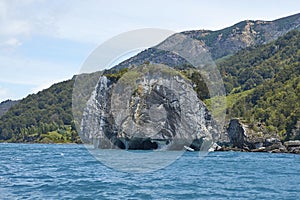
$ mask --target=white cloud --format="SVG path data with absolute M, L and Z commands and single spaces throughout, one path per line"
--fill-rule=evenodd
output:
M 2 44 L 2 48 L 6 48 L 3 44 L 10 45 L 14 45 L 23 43 L 22 41 L 29 39 L 37 35 L 46 35 L 50 36 L 55 37 L 54 30 L 56 30 L 55 26 L 54 21 L 57 21 L 56 16 L 59 16 L 59 12 L 54 12 L 56 5 L 55 3 L 50 3 L 49 1 L 37 0 L 25 0 L 21 1 L 15 0 L 2 0 L 0 3 L 0 44 Z
M 84 57 L 85 51 L 75 51 L 84 46 L 95 47 L 110 38 L 123 32 L 141 28 L 159 28 L 177 31 L 196 29 L 220 29 L 238 22 L 244 19 L 258 19 L 271 20 L 298 12 L 298 2 L 281 0 L 248 0 L 242 1 L 228 0 L 225 5 L 223 0 L 198 1 L 194 0 L 181 1 L 167 0 L 163 1 L 157 0 L 150 1 L 130 0 L 112 0 L 108 1 L 102 0 L 68 0 L 60 1 L 38 0 L 0 0 L 0 81 L 27 85 L 37 85 L 31 90 L 35 92 L 49 86 L 56 81 L 71 78 L 73 74 L 79 71 L 78 60 L 74 61 L 74 57 Z M 49 48 L 49 43 L 55 41 L 67 41 L 73 44 L 67 49 L 62 42 L 54 43 L 61 48 Z M 2 95 L 7 94 L 3 88 Z M 53 52 L 60 49 L 59 53 Z
M 267 0 L 263 2 L 255 0 L 238 2 L 233 0 L 228 0 L 225 5 L 222 0 L 200 1 L 188 0 L 183 2 L 170 0 L 161 1 L 157 0 L 149 1 L 132 0 L 128 1 L 118 0 L 112 0 L 108 1 L 100 0 L 88 0 L 84 1 L 78 0 L 51 1 L 43 0 L 2 0 L 0 3 L 0 36 L 16 36 L 21 42 L 24 38 L 36 35 L 40 35 L 77 41 L 77 42 L 98 44 L 117 34 L 139 28 L 162 28 L 177 31 L 193 29 L 216 29 L 223 28 L 238 22 L 239 20 L 264 17 L 267 20 L 273 19 L 277 16 L 281 16 L 288 15 L 294 8 L 297 2 L 280 0 L 276 1 L 279 6 L 275 7 L 273 6 L 271 11 L 267 12 L 265 8 L 270 5 L 274 5 L 273 0 Z M 285 14 L 288 9 L 289 13 Z
M 28 59 L 28 58 L 13 56 L 12 55 L 8 57 L 6 56 L 0 55 L 1 70 L 0 77 L 0 81 L 8 83 L 20 84 L 29 85 L 41 85 L 50 80 L 53 84 L 55 80 L 66 80 L 67 78 L 71 78 L 74 73 L 76 66 L 71 66 L 66 63 L 55 62 L 55 61 L 52 62 L 44 60 Z
M 22 44 L 18 39 L 14 38 L 11 38 L 4 42 L 5 45 L 14 46 L 20 46 Z
M 10 35 L 8 36 L 15 35 L 28 35 L 30 33 L 31 29 L 31 27 L 30 23 L 23 20 L 6 20 L 1 24 L 1 28 L 3 28 L 3 30 L 1 32 L 2 35 Z
M 20 41 L 16 38 L 10 38 L 4 41 L 5 42 L 0 43 L 0 47 L 2 47 L 4 49 L 8 49 L 8 50 L 12 49 L 17 48 L 17 47 L 22 45 L 21 41 Z
M 21 0 L 19 6 L 18 7 L 15 1 L 1 1 L 0 4 L 0 17 L 1 15 L 0 22 L 0 29 L 1 27 L 0 35 L 5 35 L 14 36 L 22 34 L 28 34 L 31 30 L 31 22 L 27 20 L 26 21 L 26 17 L 16 16 L 16 12 L 19 11 L 18 9 L 22 4 Z

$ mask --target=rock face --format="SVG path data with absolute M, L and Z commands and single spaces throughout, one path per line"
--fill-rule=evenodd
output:
M 291 153 L 295 153 L 300 154 L 300 140 L 290 140 L 292 141 L 288 141 L 284 143 L 284 144 L 289 152 Z
M 244 124 L 238 119 L 231 119 L 227 130 L 227 134 L 231 142 L 219 150 L 223 151 L 230 150 L 245 151 L 260 152 L 283 153 L 291 152 L 292 153 L 300 153 L 300 141 L 293 141 L 287 142 L 283 145 L 279 138 L 267 136 L 268 135 L 260 135 L 262 136 L 252 135 L 254 134 L 248 126 Z
M 172 150 L 179 150 L 186 146 L 190 146 L 197 151 L 204 148 L 204 143 L 207 144 L 205 148 L 209 148 L 213 140 L 212 135 L 215 135 L 217 132 L 210 114 L 207 109 L 204 103 L 198 99 L 194 91 L 191 83 L 179 74 L 169 70 L 166 66 L 161 65 L 157 66 L 138 67 L 124 75 L 118 82 L 114 82 L 105 76 L 101 76 L 93 94 L 88 102 L 83 118 L 81 127 L 81 138 L 89 142 L 93 142 L 94 146 L 98 148 L 142 149 L 153 149 L 162 148 Z
M 255 21 L 251 20 L 242 21 L 230 27 L 221 30 L 215 31 L 203 30 L 187 31 L 183 33 L 195 39 L 203 41 L 207 47 L 208 50 L 212 53 L 212 57 L 215 59 L 228 55 L 232 54 L 240 50 L 250 46 L 267 43 L 274 40 L 292 30 L 299 28 L 300 20 L 300 14 L 294 15 L 272 21 L 265 21 L 259 20 Z
M 229 126 L 227 130 L 228 135 L 231 143 L 234 147 L 243 148 L 247 147 L 248 145 L 246 144 L 247 138 L 248 137 L 246 133 L 246 131 L 242 124 L 240 123 L 239 119 L 232 119 L 229 124 Z
M 186 31 L 179 34 L 181 34 L 189 37 L 195 40 L 211 53 L 213 60 L 235 53 L 244 48 L 266 43 L 273 41 L 292 30 L 300 28 L 300 14 L 296 14 L 294 15 L 272 21 L 267 21 L 257 20 L 259 21 L 248 20 L 240 22 L 230 27 L 220 30 L 215 31 L 205 30 L 200 30 Z M 150 48 L 123 62 L 113 68 L 118 69 L 125 68 L 132 65 L 141 65 L 146 59 L 152 63 L 164 63 L 170 66 L 182 66 L 190 63 L 178 55 L 168 51 L 163 51 L 161 47 L 165 44 L 162 41 L 162 43 L 152 48 Z M 176 37 L 176 34 L 168 38 Z

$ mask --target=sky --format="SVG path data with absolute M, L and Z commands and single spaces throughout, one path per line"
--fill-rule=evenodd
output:
M 300 12 L 300 3 L 296 0 L 194 0 L 153 0 L 149 1 L 139 0 L 84 0 L 0 0 L 0 102 L 9 99 L 21 99 L 32 93 L 35 93 L 50 86 L 54 83 L 69 79 L 80 71 L 81 66 L 94 49 L 114 36 L 132 30 L 146 28 L 159 28 L 177 31 L 204 29 L 215 30 L 227 27 L 246 19 L 257 20 L 273 20 Z

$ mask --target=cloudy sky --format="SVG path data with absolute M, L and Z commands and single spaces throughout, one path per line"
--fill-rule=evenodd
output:
M 0 102 L 6 99 L 20 99 L 30 94 L 46 88 L 56 82 L 69 79 L 80 70 L 81 66 L 90 53 L 99 45 L 114 36 L 127 31 L 144 28 L 159 28 L 177 31 L 200 29 L 216 30 L 229 26 L 246 19 L 254 19 L 271 20 L 298 13 L 300 9 L 299 2 L 295 0 L 204 0 L 188 0 L 184 1 L 168 0 L 153 0 L 149 1 L 137 0 L 111 0 L 107 1 L 99 0 L 58 0 L 54 1 L 48 0 L 0 0 Z

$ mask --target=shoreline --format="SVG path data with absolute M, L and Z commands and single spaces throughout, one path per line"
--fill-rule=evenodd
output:
M 300 152 L 298 151 L 295 152 L 291 151 L 283 151 L 279 149 L 268 150 L 264 149 L 242 149 L 231 147 L 221 147 L 221 148 L 214 151 L 215 152 L 226 152 L 230 151 L 235 152 L 240 152 L 257 153 L 270 153 L 274 154 L 272 153 L 279 154 L 296 154 L 300 155 Z
M 278 150 L 280 149 L 275 149 L 267 151 L 266 149 L 251 149 L 253 150 L 247 149 L 242 149 L 235 147 L 224 147 L 226 146 L 220 147 L 219 145 L 219 148 L 217 148 L 213 151 L 210 152 L 236 152 L 255 153 L 263 153 L 288 154 L 296 154 L 300 155 L 300 152 L 282 151 Z M 43 143 L 17 142 L 0 142 L 0 145 L 5 144 L 12 144 L 31 145 L 71 145 L 80 145 L 84 146 L 86 144 L 82 143 Z M 145 151 L 152 151 L 150 150 L 142 150 Z M 129 150 L 132 151 L 136 151 L 134 150 Z M 193 151 L 196 152 L 200 152 L 198 151 Z M 118 150 L 122 150 L 124 149 L 120 149 Z M 168 150 L 171 151 L 173 150 Z M 137 151 L 139 151 L 138 149 Z

